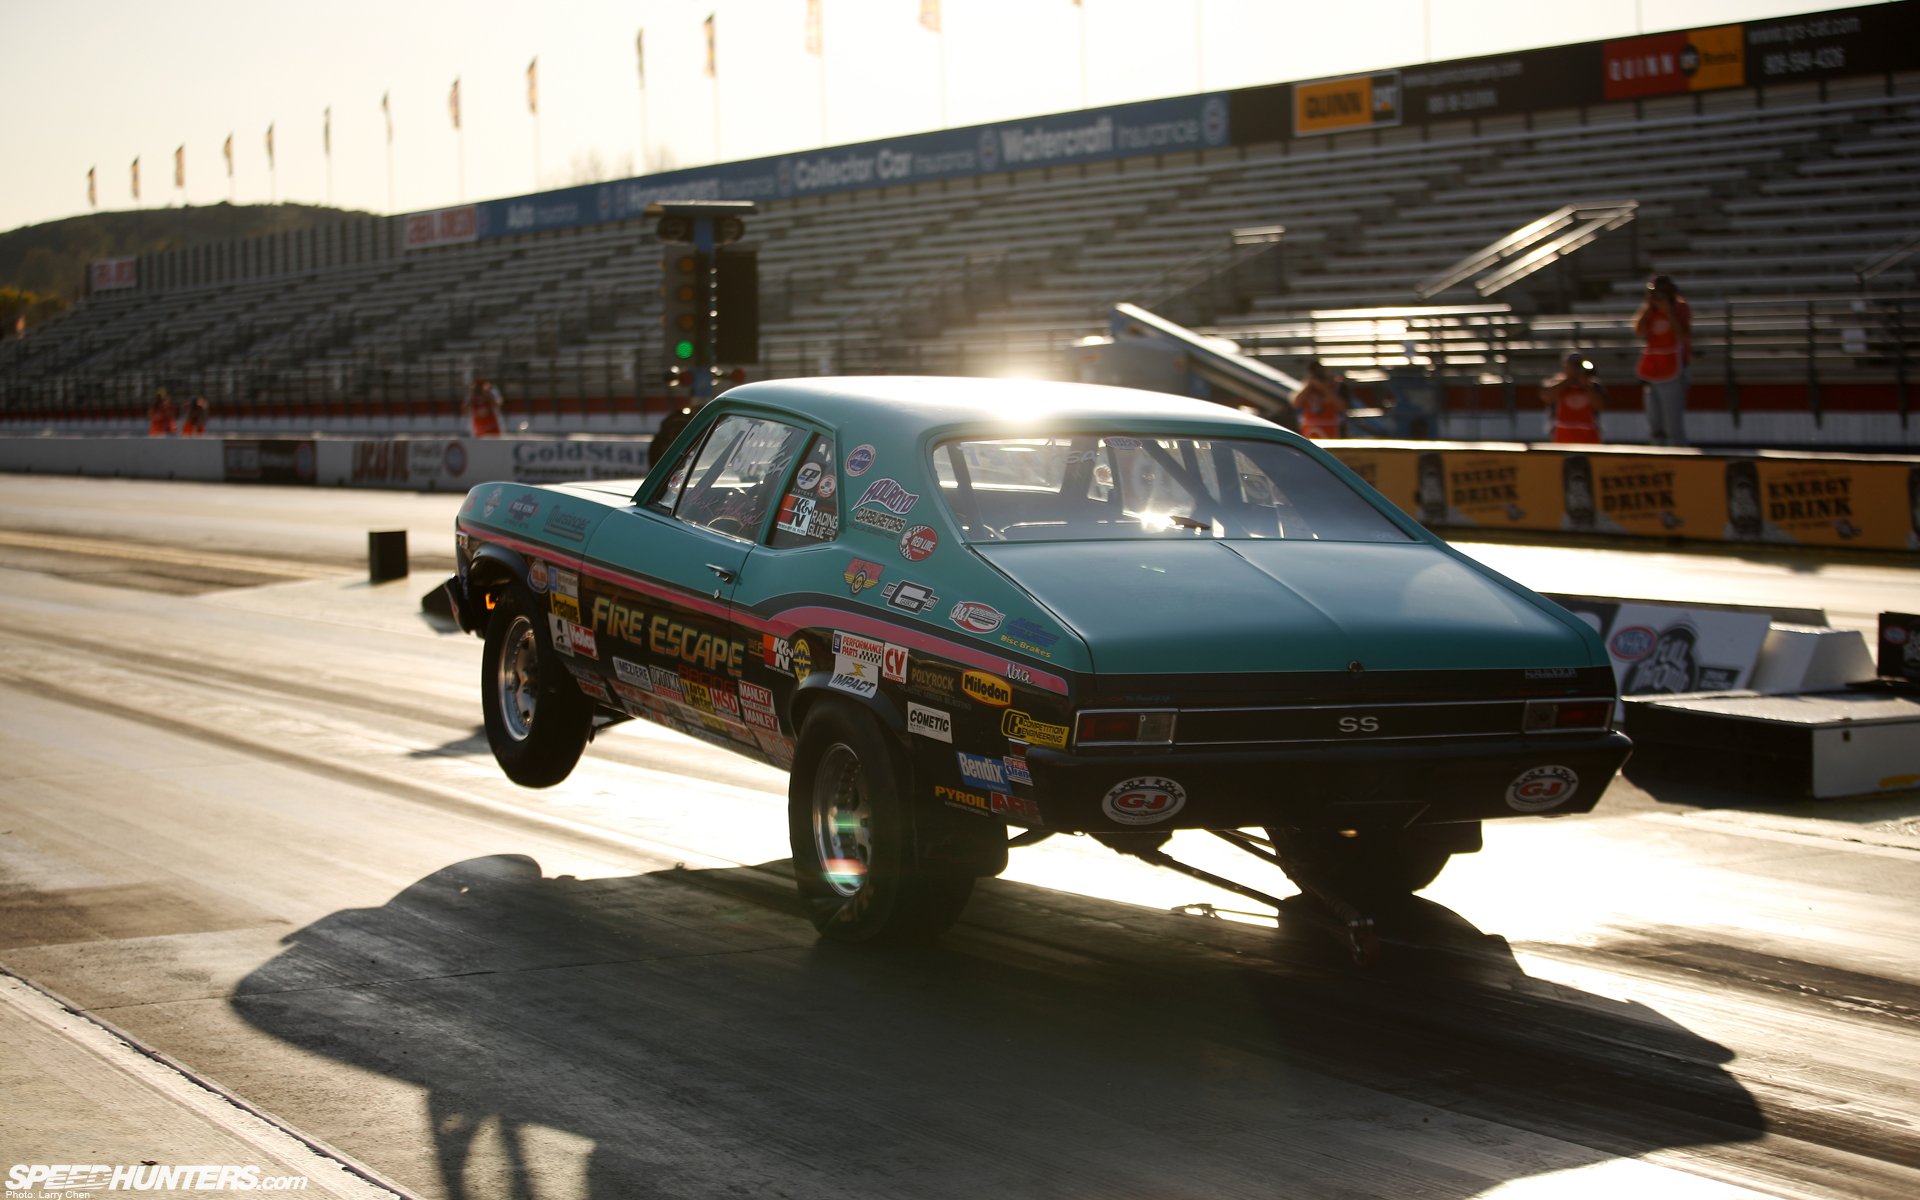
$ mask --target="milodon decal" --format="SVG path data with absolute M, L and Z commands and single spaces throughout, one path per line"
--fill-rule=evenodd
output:
M 1004 708 L 1011 704 L 1013 697 L 1012 688 L 1007 681 L 981 671 L 968 670 L 961 677 L 961 686 L 966 695 L 987 705 Z

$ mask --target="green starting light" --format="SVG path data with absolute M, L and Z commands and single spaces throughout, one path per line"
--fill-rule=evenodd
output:
M 674 353 L 677 358 L 684 360 L 692 358 L 694 353 L 694 344 L 689 340 L 682 340 L 675 342 Z

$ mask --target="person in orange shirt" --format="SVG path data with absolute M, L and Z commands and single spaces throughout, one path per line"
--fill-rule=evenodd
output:
M 1347 406 L 1339 390 L 1338 383 L 1325 366 L 1316 360 L 1309 364 L 1306 381 L 1292 397 L 1301 435 L 1317 440 L 1334 439 L 1342 437 L 1342 420 Z
M 1660 445 L 1685 445 L 1684 416 L 1691 355 L 1691 308 L 1668 275 L 1654 275 L 1648 284 L 1645 298 L 1634 318 L 1633 328 L 1645 343 L 1636 373 L 1645 385 L 1645 404 L 1650 442 Z
M 149 411 L 149 436 L 168 436 L 174 434 L 176 409 L 173 401 L 167 390 L 164 387 L 157 389 Z
M 497 437 L 502 433 L 503 405 L 501 394 L 488 379 L 481 377 L 474 380 L 463 407 L 469 422 L 471 436 L 478 438 L 485 437 Z
M 1592 365 L 1578 349 L 1564 354 L 1562 371 L 1542 383 L 1541 394 L 1550 414 L 1550 440 L 1557 443 L 1597 443 L 1601 442 L 1600 417 L 1606 396 L 1605 389 L 1594 376 Z

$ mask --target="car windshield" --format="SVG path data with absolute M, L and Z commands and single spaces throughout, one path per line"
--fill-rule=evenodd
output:
M 1408 541 L 1412 538 L 1310 454 L 1276 441 L 1159 435 L 1082 434 L 1045 437 L 962 439 L 939 444 L 932 455 L 941 495 L 968 539 L 976 542 L 1117 540 L 1146 538 L 1311 539 L 1342 541 Z

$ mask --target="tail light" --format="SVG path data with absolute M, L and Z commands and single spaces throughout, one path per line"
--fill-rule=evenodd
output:
M 1079 713 L 1076 720 L 1076 745 L 1167 745 L 1174 741 L 1177 710 L 1159 709 L 1155 710 L 1087 710 Z
M 1562 700 L 1534 700 L 1527 702 L 1523 729 L 1528 733 L 1605 730 L 1609 728 L 1615 703 L 1612 698 L 1583 698 Z

